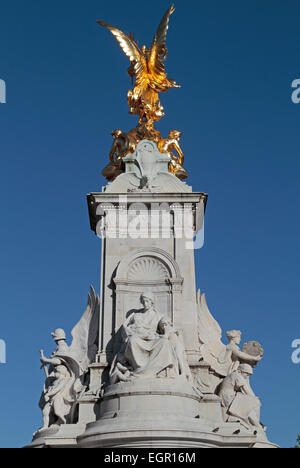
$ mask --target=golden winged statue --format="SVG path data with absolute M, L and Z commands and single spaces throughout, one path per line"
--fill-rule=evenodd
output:
M 154 127 L 154 123 L 160 120 L 165 114 L 159 98 L 159 93 L 164 92 L 171 88 L 177 88 L 181 87 L 173 80 L 167 78 L 164 63 L 168 54 L 166 40 L 170 17 L 176 9 L 173 3 L 164 15 L 159 25 L 152 42 L 151 48 L 148 50 L 146 46 L 139 47 L 133 36 L 125 33 L 108 23 L 98 20 L 98 24 L 108 29 L 116 38 L 122 49 L 131 62 L 128 73 L 135 85 L 127 94 L 130 113 L 139 116 L 139 123 L 135 128 L 126 133 L 119 129 L 112 131 L 113 143 L 109 155 L 110 161 L 101 174 L 110 182 L 124 172 L 124 165 L 123 160 L 129 153 L 133 153 L 139 141 L 146 139 L 154 141 L 158 146 L 159 151 L 168 155 L 170 160 L 169 172 L 184 180 L 188 175 L 183 167 L 184 155 L 179 143 L 181 132 L 171 131 L 168 138 L 163 138 L 159 131 Z
M 139 48 L 138 44 L 131 35 L 126 34 L 110 24 L 103 21 L 97 21 L 98 24 L 107 28 L 116 38 L 124 52 L 131 62 L 128 73 L 132 80 L 135 79 L 135 85 L 134 89 L 128 92 L 128 103 L 131 114 L 140 115 L 139 124 L 145 126 L 149 132 L 153 129 L 154 122 L 159 121 L 165 114 L 159 98 L 159 92 L 164 92 L 171 88 L 176 88 L 181 87 L 173 80 L 167 78 L 164 63 L 168 54 L 168 50 L 166 46 L 166 40 L 170 16 L 176 10 L 173 3 L 164 15 L 158 28 L 155 35 L 150 49 L 148 50 L 146 46 Z

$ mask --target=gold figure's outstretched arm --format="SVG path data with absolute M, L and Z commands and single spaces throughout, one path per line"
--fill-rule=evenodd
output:
M 106 28 L 114 35 L 121 47 L 124 52 L 131 62 L 133 64 L 137 81 L 143 74 L 147 73 L 147 65 L 146 60 L 143 54 L 137 45 L 131 37 L 123 32 L 112 25 L 103 21 L 99 20 L 98 19 L 97 23 L 102 26 Z

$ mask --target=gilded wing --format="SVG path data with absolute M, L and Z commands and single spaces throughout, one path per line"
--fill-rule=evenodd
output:
M 220 375 L 226 376 L 231 363 L 231 359 L 226 360 L 226 346 L 221 342 L 222 335 L 222 331 L 220 326 L 214 318 L 208 308 L 205 295 L 201 295 L 199 290 L 197 295 L 198 311 L 198 331 L 199 341 L 201 345 L 200 349 L 203 359 L 210 364 L 212 369 Z
M 174 12 L 175 10 L 175 7 L 173 3 L 166 12 L 163 17 L 159 25 L 153 40 L 151 48 L 155 45 L 156 45 L 158 49 L 164 47 L 166 47 L 166 40 L 170 17 Z M 157 51 L 161 52 L 161 49 Z
M 97 23 L 102 26 L 107 28 L 115 37 L 120 45 L 122 49 L 131 62 L 134 67 L 136 80 L 137 84 L 147 75 L 147 64 L 146 59 L 144 55 L 141 51 L 138 46 L 132 38 L 128 35 L 123 32 L 112 25 L 98 19 Z
M 163 62 L 166 60 L 168 51 L 166 45 L 166 40 L 170 17 L 176 9 L 173 3 L 166 12 L 163 17 L 159 25 L 155 35 L 151 46 L 149 60 L 148 65 L 150 73 L 152 74 L 153 84 L 159 87 L 163 84 L 167 77 L 165 72 L 165 68 Z

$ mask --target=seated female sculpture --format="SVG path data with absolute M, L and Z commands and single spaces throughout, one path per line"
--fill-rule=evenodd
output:
M 119 381 L 129 381 L 137 377 L 160 377 L 175 378 L 181 376 L 189 380 L 191 379 L 191 373 L 186 359 L 184 347 L 180 339 L 179 334 L 165 319 L 156 309 L 154 305 L 154 299 L 151 293 L 146 293 L 141 295 L 141 302 L 144 307 L 143 309 L 130 315 L 123 325 L 123 336 L 124 340 L 122 348 L 115 358 L 111 370 L 111 383 L 116 383 Z

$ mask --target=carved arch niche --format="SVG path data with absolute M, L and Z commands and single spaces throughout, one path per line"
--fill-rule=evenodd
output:
M 166 252 L 159 249 L 154 248 L 152 249 L 140 249 L 132 252 L 122 259 L 118 267 L 114 280 L 116 287 L 116 315 L 115 319 L 116 331 L 123 324 L 129 312 L 137 309 L 141 309 L 140 298 L 141 293 L 147 291 L 151 291 L 155 297 L 156 307 L 162 314 L 169 318 L 172 323 L 176 326 L 176 318 L 180 314 L 183 282 L 177 262 Z

